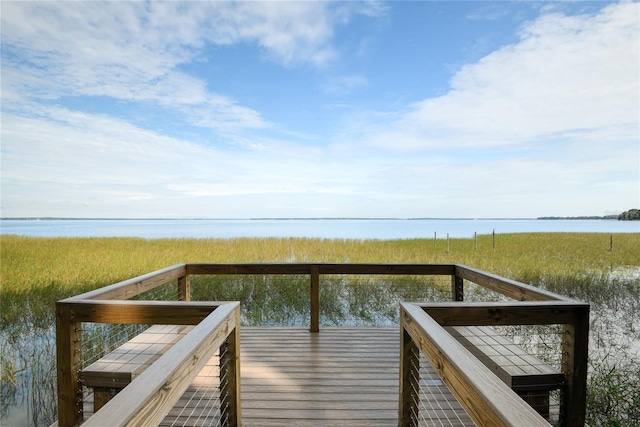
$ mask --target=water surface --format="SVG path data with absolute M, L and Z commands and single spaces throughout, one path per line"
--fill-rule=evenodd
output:
M 183 219 L 70 219 L 10 220 L 0 220 L 0 234 L 12 234 L 37 237 L 135 237 L 151 239 L 164 238 L 230 238 L 251 237 L 264 238 L 269 237 L 284 238 L 289 237 L 343 239 L 378 239 L 382 240 L 424 238 L 445 238 L 448 233 L 451 238 L 470 238 L 475 234 L 541 232 L 579 232 L 612 233 L 640 232 L 640 221 L 599 220 L 548 220 L 526 219 L 316 219 L 205 219 L 201 220 Z

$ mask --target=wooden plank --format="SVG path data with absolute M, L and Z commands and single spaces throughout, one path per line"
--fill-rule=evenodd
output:
M 311 333 L 305 328 L 245 328 L 241 329 L 242 393 L 242 425 L 247 426 L 283 426 L 287 425 L 306 426 L 388 426 L 397 424 L 398 410 L 399 341 L 397 328 L 323 328 L 319 334 Z M 195 426 L 215 424 L 219 416 L 210 399 L 216 399 L 218 379 L 201 373 L 178 400 L 161 426 L 173 425 L 174 421 L 183 426 Z M 428 389 L 425 406 L 435 408 L 422 414 L 427 421 L 439 425 L 469 426 L 473 424 L 449 390 L 438 380 L 429 380 L 435 373 L 427 364 L 421 367 L 421 388 Z M 289 356 L 283 363 L 272 348 L 266 356 L 262 350 L 265 342 L 278 343 L 280 354 Z M 198 387 L 208 383 L 211 389 L 203 390 Z M 442 407 L 451 408 L 444 410 L 436 409 Z M 313 353 L 321 356 L 314 359 Z M 293 348 L 288 343 L 296 344 Z
M 296 274 L 305 275 L 310 274 L 310 264 L 296 263 L 191 263 L 187 265 L 187 274 L 209 275 L 213 274 L 222 275 L 273 275 L 278 274 L 287 275 Z
M 460 326 L 445 328 L 451 335 L 510 387 L 516 391 L 553 390 L 559 388 L 565 381 L 564 375 L 557 371 L 541 360 L 529 354 L 513 342 L 499 334 L 495 329 L 488 327 L 467 327 Z
M 464 281 L 462 277 L 456 276 L 455 275 L 451 277 L 452 281 L 451 287 L 452 293 L 452 301 L 464 301 Z
M 403 327 L 418 345 L 423 353 L 435 368 L 442 381 L 446 383 L 478 425 L 504 426 L 546 426 L 550 424 L 484 366 L 433 319 L 424 312 L 421 307 L 411 304 L 401 303 L 401 320 Z
M 582 426 L 585 422 L 588 350 L 589 328 L 589 305 L 577 311 L 574 321 L 564 325 L 564 331 L 562 349 L 563 355 L 562 359 L 563 365 L 563 369 L 567 377 L 568 384 L 564 410 L 567 415 L 567 426 L 573 427 Z
M 72 321 L 83 322 L 138 324 L 194 325 L 202 320 L 218 307 L 226 302 L 198 302 L 164 301 L 106 300 L 85 300 L 65 303 L 69 306 Z
M 560 295 L 513 280 L 502 277 L 470 267 L 462 265 L 455 265 L 455 276 L 468 280 L 484 287 L 495 291 L 519 301 L 529 301 L 533 300 L 538 301 L 549 300 L 572 301 Z
M 128 299 L 139 294 L 179 278 L 186 274 L 186 268 L 185 264 L 176 264 L 176 265 L 153 272 L 104 287 L 63 300 L 62 302 L 69 302 L 90 299 Z
M 233 322 L 236 326 L 230 335 L 229 335 L 221 348 L 220 355 L 220 385 L 222 416 L 229 424 L 233 426 L 241 424 L 241 386 L 240 333 L 240 312 L 238 304 L 238 308 L 234 313 L 234 318 Z
M 398 425 L 399 332 L 398 328 L 323 328 L 316 334 L 302 328 L 254 328 L 244 327 L 241 331 L 242 352 L 243 416 L 243 426 L 293 426 L 357 426 Z M 431 397 L 434 407 L 450 401 L 462 412 L 462 407 L 455 401 L 455 397 L 449 392 L 448 397 L 439 391 Z M 447 414 L 453 419 L 457 418 L 453 411 Z
M 239 317 L 239 303 L 231 303 L 221 306 L 209 315 L 181 340 L 136 379 L 89 419 L 85 423 L 86 427 L 97 426 L 153 426 L 159 424 L 174 404 L 187 389 L 196 376 L 209 361 L 213 354 L 227 338 L 239 326 L 236 322 Z
M 69 305 L 60 302 L 56 303 L 56 344 L 58 400 L 59 418 L 59 426 L 66 427 L 74 426 L 83 417 L 82 394 L 82 387 L 78 379 L 79 372 L 82 366 L 82 342 L 81 325 L 71 321 L 71 315 Z
M 311 278 L 310 283 L 310 332 L 319 332 L 320 305 L 320 296 L 319 298 L 320 290 L 319 269 L 317 265 L 313 265 L 310 269 L 310 274 Z
M 453 275 L 456 267 L 451 264 L 373 264 L 363 263 L 355 264 L 347 263 L 343 264 L 321 263 L 316 264 L 304 263 L 221 263 L 217 264 L 205 263 L 191 263 L 186 266 L 187 274 L 226 274 L 231 275 L 238 274 L 265 275 L 280 274 L 284 275 L 297 274 L 310 274 L 312 266 L 316 266 L 320 274 L 352 274 L 375 275 Z
M 506 325 L 540 325 L 572 323 L 576 317 L 578 310 L 588 309 L 589 305 L 583 303 L 563 301 L 555 301 L 535 302 L 526 301 L 524 302 L 502 303 L 498 302 L 494 303 L 464 303 L 456 302 L 434 303 L 417 303 L 413 305 L 420 307 L 442 326 L 480 326 L 487 325 L 491 326 Z
M 332 274 L 375 275 L 450 275 L 454 274 L 455 266 L 451 264 L 319 264 L 320 274 Z
M 400 371 L 399 376 L 400 380 L 399 393 L 399 420 L 398 424 L 401 426 L 411 426 L 417 424 L 416 413 L 413 409 L 415 402 L 415 392 L 419 389 L 418 376 L 415 372 L 419 366 L 419 348 L 401 324 L 401 339 L 400 346 L 401 350 Z
M 191 293 L 189 275 L 178 277 L 177 281 L 178 293 L 178 301 L 191 301 Z
M 241 330 L 242 351 L 243 425 L 377 425 L 393 425 L 397 423 L 398 349 L 397 328 L 370 328 L 344 329 L 324 328 L 317 334 L 301 328 L 245 328 Z M 373 366 L 368 362 L 378 359 L 378 364 Z M 378 343 L 384 344 L 381 348 L 375 349 Z M 266 343 L 269 352 L 263 351 Z
M 144 371 L 173 345 L 193 328 L 189 325 L 178 325 L 167 328 L 163 325 L 154 325 L 82 370 L 81 377 L 83 384 L 88 387 L 123 388 Z

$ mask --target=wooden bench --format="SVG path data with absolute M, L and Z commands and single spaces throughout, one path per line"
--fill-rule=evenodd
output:
M 450 334 L 502 380 L 526 401 L 544 417 L 549 417 L 549 392 L 561 388 L 565 385 L 565 376 L 551 367 L 543 361 L 527 352 L 489 326 L 458 326 L 445 328 Z
M 83 385 L 94 389 L 94 408 L 96 412 L 162 355 L 194 327 L 191 325 L 154 325 L 81 371 L 80 377 Z

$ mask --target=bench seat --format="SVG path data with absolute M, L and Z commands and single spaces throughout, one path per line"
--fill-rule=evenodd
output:
M 125 387 L 192 329 L 193 325 L 154 325 L 82 370 L 80 376 L 83 386 L 94 388 L 94 411 L 98 410 L 118 392 Z
M 543 416 L 549 416 L 549 391 L 561 388 L 565 385 L 565 376 L 535 356 L 530 354 L 494 329 L 488 326 L 457 326 L 445 328 L 450 334 L 502 380 L 506 384 L 522 397 Z

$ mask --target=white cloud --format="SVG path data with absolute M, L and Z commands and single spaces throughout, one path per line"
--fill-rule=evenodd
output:
M 314 147 L 305 148 L 280 141 L 263 141 L 263 150 L 236 150 L 222 151 L 215 148 L 164 136 L 138 128 L 124 121 L 106 116 L 75 112 L 57 107 L 40 107 L 37 117 L 28 118 L 4 113 L 2 120 L 2 211 L 5 216 L 40 216 L 45 215 L 80 216 L 238 216 L 239 211 L 268 214 L 265 207 L 255 203 L 255 199 L 268 198 L 271 193 L 275 200 L 280 197 L 294 201 L 297 195 L 309 199 L 314 194 L 348 195 L 363 189 L 356 182 L 364 182 L 366 172 L 342 161 L 333 162 Z M 228 205 L 227 198 L 245 199 L 242 206 Z M 176 210 L 165 211 L 174 205 Z
M 2 72 L 2 214 L 8 216 L 345 216 L 497 216 L 526 216 L 598 213 L 605 208 L 625 210 L 619 200 L 638 201 L 639 73 L 638 3 L 611 5 L 595 16 L 545 15 L 522 27 L 519 42 L 499 49 L 478 62 L 461 68 L 451 79 L 451 90 L 445 95 L 409 105 L 399 111 L 360 113 L 327 149 L 313 138 L 278 128 L 280 139 L 251 130 L 274 130 L 259 112 L 219 93 L 180 67 L 201 58 L 203 45 L 248 44 L 260 45 L 265 57 L 282 65 L 321 67 L 338 55 L 332 44 L 335 26 L 346 24 L 356 12 L 376 16 L 386 10 L 378 4 L 307 2 L 239 2 L 120 2 L 98 3 L 2 2 L 3 67 Z M 101 96 L 164 107 L 163 113 L 199 127 L 215 129 L 214 137 L 226 138 L 233 146 L 226 150 L 161 135 L 116 118 L 53 106 L 58 96 Z M 344 93 L 368 85 L 367 77 L 353 73 L 338 78 L 324 89 Z M 600 188 L 597 198 L 588 192 Z
M 208 88 L 204 81 L 181 72 L 179 67 L 200 58 L 202 48 L 207 45 L 254 44 L 262 48 L 267 57 L 286 65 L 306 64 L 321 66 L 337 58 L 332 42 L 334 25 L 344 24 L 352 14 L 375 10 L 375 4 L 368 8 L 363 5 L 338 7 L 328 2 L 61 2 L 10 2 L 2 2 L 3 94 L 11 94 L 13 98 L 55 99 L 61 96 L 104 96 L 120 100 L 153 102 L 165 108 L 178 111 L 184 119 L 198 126 L 222 130 L 237 128 L 264 128 L 269 126 L 260 113 Z
M 520 145 L 545 138 L 564 137 L 576 131 L 592 130 L 606 135 L 607 131 L 618 137 L 633 139 L 638 137 L 640 110 L 640 41 L 638 20 L 640 3 L 622 3 L 608 6 L 597 15 L 565 16 L 561 14 L 545 15 L 524 26 L 518 43 L 505 46 L 475 63 L 464 66 L 450 80 L 451 89 L 447 94 L 411 105 L 405 111 L 392 114 L 382 123 L 378 113 L 371 121 L 371 132 L 364 135 L 372 145 L 394 149 L 414 150 L 439 148 L 475 148 Z
M 343 75 L 332 78 L 323 85 L 323 89 L 327 94 L 342 96 L 348 95 L 355 90 L 369 85 L 369 81 L 365 76 L 358 74 L 351 74 L 349 75 Z

